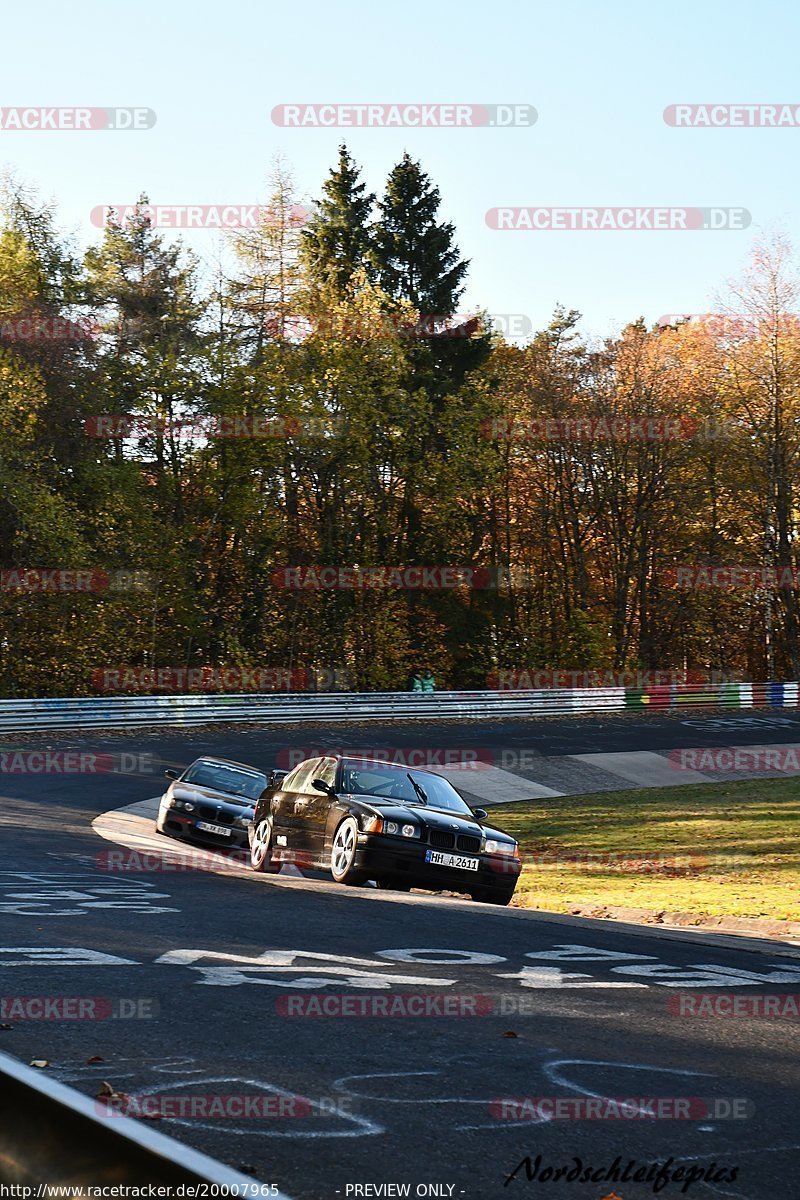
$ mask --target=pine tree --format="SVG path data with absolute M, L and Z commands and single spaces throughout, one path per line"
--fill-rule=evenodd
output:
M 449 329 L 446 321 L 456 315 L 469 262 L 461 258 L 454 240 L 455 229 L 451 223 L 437 221 L 441 200 L 440 191 L 418 164 L 406 153 L 389 175 L 384 196 L 379 205 L 380 214 L 375 229 L 375 255 L 380 285 L 391 299 L 409 302 L 419 313 L 420 323 L 416 332 L 421 348 L 415 356 L 415 386 L 422 386 L 435 404 L 440 404 L 447 393 L 459 389 L 468 372 L 482 365 L 490 353 L 490 336 L 475 329 L 477 322 L 455 320 Z
M 437 223 L 436 217 L 441 203 L 440 191 L 407 152 L 390 174 L 383 199 L 380 203 L 380 216 L 376 231 L 376 250 L 381 286 L 391 297 L 408 300 L 421 314 L 448 317 L 454 314 L 463 291 L 463 282 L 469 263 L 459 258 L 459 252 L 453 241 L 455 230 L 451 223 Z
M 375 195 L 367 192 L 359 171 L 345 145 L 339 147 L 338 166 L 331 171 L 323 187 L 324 198 L 316 204 L 316 211 L 302 238 L 302 254 L 311 279 L 324 290 L 332 289 L 336 295 L 343 296 L 352 285 L 353 277 L 360 267 L 366 270 L 368 277 L 373 275 L 371 226 L 370 222 Z

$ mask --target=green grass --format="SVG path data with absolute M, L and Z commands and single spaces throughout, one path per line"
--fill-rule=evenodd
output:
M 694 913 L 700 915 L 800 920 L 800 778 L 610 792 L 576 797 L 566 796 L 502 806 L 491 815 L 520 842 L 525 864 L 516 892 L 517 904 L 563 913 L 578 904 L 597 904 Z

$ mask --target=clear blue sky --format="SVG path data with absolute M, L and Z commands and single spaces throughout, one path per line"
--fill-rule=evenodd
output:
M 740 271 L 757 228 L 783 228 L 799 246 L 798 177 L 800 129 L 670 129 L 661 118 L 666 105 L 677 102 L 800 102 L 800 8 L 786 0 L 674 0 L 661 4 L 572 0 L 556 4 L 539 0 L 374 3 L 310 0 L 300 3 L 138 0 L 135 4 L 41 2 L 4 7 L 0 105 L 143 105 L 157 110 L 158 125 L 146 132 L 0 132 L 0 162 L 58 203 L 62 222 L 84 244 L 99 238 L 88 217 L 95 204 L 132 201 L 142 190 L 161 203 L 251 203 L 264 199 L 271 158 L 282 151 L 293 170 L 301 197 L 314 197 L 344 135 L 375 191 L 405 149 L 418 158 L 442 190 L 444 214 L 455 223 L 462 252 L 473 261 L 464 305 L 529 315 L 535 326 L 545 323 L 557 302 L 583 311 L 587 330 L 602 334 L 641 314 L 651 321 L 666 312 L 708 311 L 725 279 Z M 290 130 L 273 126 L 270 113 L 279 102 L 526 102 L 538 109 L 538 124 L 528 129 Z M 751 230 L 734 232 L 494 232 L 484 224 L 487 208 L 508 205 L 742 205 L 754 215 Z M 213 258 L 215 235 L 203 231 L 186 239 L 202 256 Z

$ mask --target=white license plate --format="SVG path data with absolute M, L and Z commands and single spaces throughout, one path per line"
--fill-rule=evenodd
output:
M 474 871 L 478 870 L 480 860 L 476 858 L 468 857 L 432 850 L 426 850 L 426 861 L 435 865 L 441 865 L 459 869 Z
M 211 823 L 201 821 L 197 821 L 197 826 L 198 830 L 224 836 L 230 836 L 231 832 L 230 828 Z

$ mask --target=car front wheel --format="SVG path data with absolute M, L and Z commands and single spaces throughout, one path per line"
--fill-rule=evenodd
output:
M 363 871 L 355 870 L 353 866 L 357 850 L 358 826 L 354 818 L 348 816 L 340 824 L 335 833 L 331 847 L 330 870 L 335 882 L 356 886 L 364 882 L 368 876 Z
M 251 866 L 254 871 L 262 873 L 279 871 L 280 865 L 272 860 L 272 821 L 269 817 L 259 820 L 253 831 L 253 837 L 251 845 Z

